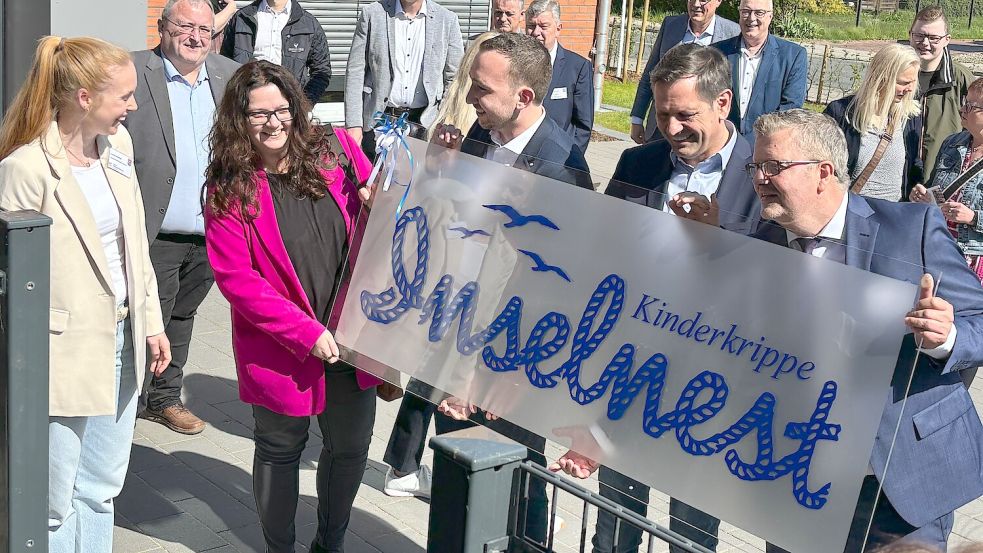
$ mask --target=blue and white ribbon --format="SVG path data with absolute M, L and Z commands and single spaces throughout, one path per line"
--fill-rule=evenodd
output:
M 381 171 L 386 171 L 382 182 L 381 191 L 386 193 L 394 181 L 394 175 L 398 162 L 400 152 L 404 152 L 409 165 L 410 179 L 404 186 L 405 190 L 395 210 L 395 216 L 398 221 L 409 193 L 413 178 L 414 166 L 413 156 L 405 137 L 409 125 L 406 112 L 397 119 L 385 116 L 382 112 L 376 112 L 373 117 L 375 122 L 373 131 L 376 136 L 376 161 L 367 182 L 374 183 Z

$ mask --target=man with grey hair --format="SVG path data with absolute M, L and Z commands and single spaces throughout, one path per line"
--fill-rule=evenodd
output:
M 221 100 L 227 81 L 240 64 L 210 52 L 214 28 L 213 10 L 209 0 L 169 0 L 158 22 L 160 43 L 156 48 L 132 53 L 138 79 L 135 97 L 139 108 L 123 121 L 133 139 L 136 168 L 144 201 L 151 259 L 156 274 L 166 334 L 171 340 L 173 359 L 162 375 L 147 374 L 146 409 L 138 415 L 184 434 L 196 434 L 203 430 L 205 423 L 185 408 L 181 398 L 183 367 L 187 361 L 196 311 L 213 284 L 213 275 L 206 256 L 201 200 L 201 193 L 209 154 L 208 135 L 212 127 L 215 109 Z
M 587 59 L 561 46 L 558 41 L 562 26 L 558 0 L 534 0 L 526 9 L 526 32 L 544 45 L 549 52 L 552 66 L 552 77 L 547 93 L 543 98 L 543 104 L 549 116 L 574 139 L 581 152 L 585 152 L 590 139 L 594 113 L 593 84 L 593 66 Z
M 492 0 L 492 23 L 491 30 L 495 30 L 501 32 L 523 32 L 524 25 L 525 11 L 521 0 Z
M 919 297 L 904 321 L 910 330 L 898 357 L 890 396 L 882 416 L 845 551 L 860 551 L 870 519 L 870 536 L 865 551 L 899 540 L 917 542 L 945 550 L 955 509 L 983 494 L 980 452 L 983 448 L 983 428 L 959 372 L 983 364 L 983 291 L 947 229 L 945 221 L 935 206 L 870 199 L 848 192 L 846 145 L 842 133 L 829 117 L 803 110 L 763 115 L 754 125 L 757 136 L 753 162 L 747 166 L 762 204 L 762 217 L 778 224 L 763 225 L 754 237 L 863 270 L 920 285 Z M 935 290 L 933 277 L 943 277 Z
M 760 206 L 745 168 L 751 157 L 751 146 L 727 119 L 732 100 L 730 68 L 720 51 L 693 43 L 677 45 L 666 53 L 649 75 L 654 97 L 653 109 L 662 139 L 629 149 L 623 153 L 605 193 L 682 217 L 713 222 L 728 230 L 748 235 L 756 227 Z M 648 487 L 602 465 L 599 474 L 601 495 L 644 517 L 650 493 Z M 709 549 L 716 546 L 717 520 L 675 499 L 670 504 L 670 528 Z M 641 541 L 641 531 L 629 525 L 621 525 L 616 548 L 614 542 L 616 519 L 605 512 L 599 512 L 593 544 L 595 553 L 636 551 Z M 553 468 L 581 478 L 588 476 L 598 466 L 577 453 L 569 452 Z M 590 470 L 574 470 L 581 466 L 591 466 Z

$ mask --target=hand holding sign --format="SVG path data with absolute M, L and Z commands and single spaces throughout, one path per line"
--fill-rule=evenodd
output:
M 711 194 L 709 199 L 705 196 L 691 192 L 684 192 L 676 194 L 669 200 L 668 205 L 675 215 L 681 217 L 713 226 L 719 226 L 719 205 L 717 202 L 715 194 Z
M 953 327 L 954 315 L 952 305 L 943 299 L 934 296 L 934 280 L 932 276 L 926 273 L 921 278 L 919 293 L 919 298 L 913 309 L 906 315 L 905 322 L 912 330 L 919 347 L 925 349 L 933 349 L 945 344 Z

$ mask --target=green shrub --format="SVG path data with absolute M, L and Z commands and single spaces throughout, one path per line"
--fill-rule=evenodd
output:
M 785 38 L 808 39 L 818 38 L 821 33 L 820 27 L 811 21 L 802 17 L 797 17 L 788 12 L 776 14 L 771 26 L 771 31 L 777 35 Z

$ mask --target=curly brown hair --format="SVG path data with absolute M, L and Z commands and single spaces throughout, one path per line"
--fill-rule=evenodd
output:
M 229 80 L 221 102 L 216 112 L 215 122 L 209 137 L 211 153 L 205 175 L 206 183 L 205 208 L 218 216 L 236 210 L 249 219 L 258 215 L 256 172 L 260 160 L 250 138 L 250 124 L 247 118 L 250 91 L 271 84 L 277 87 L 289 103 L 292 119 L 288 140 L 286 159 L 289 169 L 289 189 L 297 196 L 318 199 L 326 195 L 326 184 L 321 171 L 334 169 L 337 165 L 337 155 L 331 151 L 324 129 L 313 123 L 308 116 L 312 108 L 295 77 L 280 66 L 266 61 L 252 61 L 239 68 Z

